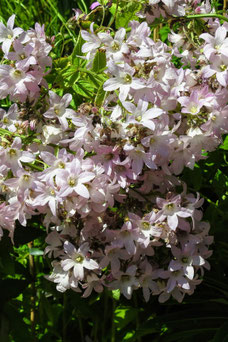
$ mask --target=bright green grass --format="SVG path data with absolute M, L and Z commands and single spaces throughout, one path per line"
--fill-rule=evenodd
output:
M 0 0 L 0 20 L 5 23 L 12 14 L 16 14 L 16 19 L 15 21 L 16 25 L 21 27 L 26 30 L 34 26 L 35 22 L 39 22 L 41 24 L 45 24 L 45 30 L 48 35 L 57 35 L 60 31 L 62 27 L 74 14 L 71 8 L 80 8 L 84 13 L 88 11 L 89 7 L 93 1 L 91 0 Z
M 70 55 L 76 42 L 79 31 L 79 29 L 70 25 L 69 21 L 74 15 L 73 8 L 79 8 L 84 13 L 89 13 L 89 8 L 93 0 L 0 0 L 0 19 L 5 24 L 10 16 L 14 14 L 16 15 L 15 22 L 15 26 L 21 27 L 25 30 L 33 28 L 36 22 L 45 25 L 45 34 L 50 37 L 55 36 L 55 46 L 51 54 L 52 59 L 63 57 L 63 53 L 66 55 Z

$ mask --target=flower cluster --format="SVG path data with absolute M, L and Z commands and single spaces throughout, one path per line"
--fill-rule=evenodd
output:
M 180 17 L 184 16 L 188 14 L 193 14 L 210 13 L 212 10 L 211 5 L 209 0 L 204 1 L 198 0 L 193 1 L 193 0 L 150 0 L 143 6 L 143 10 L 139 13 L 139 17 L 146 18 L 148 23 L 153 23 L 157 19 L 161 17 L 164 18 Z
M 192 294 L 197 284 L 201 282 L 204 270 L 210 267 L 207 259 L 211 254 L 209 247 L 214 239 L 209 234 L 209 224 L 202 221 L 202 199 L 187 191 L 186 185 L 178 178 L 184 167 L 193 168 L 196 161 L 205 158 L 205 152 L 214 150 L 221 142 L 223 134 L 228 132 L 227 84 L 228 48 L 227 25 L 207 19 L 208 33 L 202 33 L 198 39 L 197 48 L 191 49 L 187 34 L 172 32 L 169 36 L 169 46 L 159 40 L 151 40 L 151 31 L 146 21 L 131 21 L 129 33 L 122 27 L 114 35 L 108 30 L 94 32 L 92 23 L 89 32 L 82 30 L 81 34 L 86 43 L 81 47 L 90 68 L 97 53 L 105 54 L 107 65 L 103 87 L 106 96 L 100 108 L 92 103 L 83 103 L 75 110 L 69 108 L 72 98 L 69 93 L 61 97 L 54 92 L 46 89 L 47 85 L 43 78 L 51 65 L 50 52 L 51 46 L 47 43 L 43 28 L 36 24 L 35 30 L 24 32 L 20 29 L 13 29 L 14 15 L 7 22 L 7 27 L 0 25 L 0 38 L 6 63 L 0 66 L 0 90 L 1 98 L 8 96 L 16 102 L 7 111 L 0 109 L 0 156 L 2 163 L 0 167 L 0 238 L 3 233 L 2 229 L 8 230 L 12 240 L 16 219 L 24 226 L 34 216 L 38 214 L 47 230 L 45 255 L 53 259 L 53 272 L 48 278 L 57 284 L 57 290 L 63 292 L 70 288 L 83 293 L 83 297 L 89 296 L 93 290 L 99 293 L 106 287 L 111 290 L 117 289 L 130 300 L 133 290 L 141 288 L 146 301 L 153 295 L 158 295 L 161 303 L 171 296 L 181 302 L 186 294 Z M 159 8 L 175 15 L 184 15 L 187 9 L 185 1 L 151 1 L 150 5 L 155 12 Z M 178 66 L 173 62 L 178 59 Z
M 2 99 L 9 95 L 11 100 L 16 101 L 25 102 L 28 98 L 30 102 L 38 98 L 40 93 L 40 86 L 47 86 L 47 84 L 43 77 L 47 72 L 46 68 L 51 66 L 52 62 L 51 58 L 48 55 L 52 48 L 51 45 L 46 42 L 46 38 L 44 30 L 44 26 L 42 27 L 38 24 L 35 25 L 35 29 L 31 29 L 26 32 L 19 28 L 13 28 L 14 25 L 15 15 L 12 15 L 9 19 L 6 26 L 2 23 L 0 23 L 0 42 L 2 42 L 2 50 L 4 54 L 4 58 L 11 61 L 10 65 L 6 64 L 0 64 L 0 71 L 1 82 L 0 91 L 0 99 Z

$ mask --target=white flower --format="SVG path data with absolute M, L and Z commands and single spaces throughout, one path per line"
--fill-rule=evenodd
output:
M 7 24 L 7 26 L 0 22 L 0 43 L 4 43 L 2 45 L 2 49 L 5 54 L 8 54 L 9 51 L 12 43 L 17 36 L 23 32 L 24 31 L 20 28 L 15 28 L 13 29 L 15 17 L 15 14 L 14 14 L 8 19 Z
M 104 87 L 103 87 L 105 91 L 112 91 L 118 89 L 120 90 L 119 98 L 121 101 L 125 101 L 131 88 L 136 90 L 139 89 L 144 88 L 144 86 L 142 82 L 138 79 L 137 78 L 133 78 L 133 75 L 136 71 L 127 64 L 124 65 L 124 69 L 118 66 L 112 61 L 111 60 L 109 64 L 108 62 L 108 68 L 109 72 L 115 77 L 113 77 L 109 79 L 104 83 Z
M 42 133 L 45 139 L 43 142 L 46 145 L 51 143 L 55 143 L 59 141 L 62 137 L 62 129 L 60 127 L 56 127 L 52 125 L 44 125 L 42 128 Z
M 90 259 L 86 256 L 88 252 L 89 248 L 89 247 L 88 243 L 84 243 L 80 246 L 78 250 L 68 241 L 65 241 L 64 245 L 64 249 L 65 253 L 71 258 L 67 258 L 61 261 L 61 267 L 62 265 L 64 271 L 67 271 L 73 268 L 73 272 L 74 276 L 77 280 L 83 280 L 84 276 L 84 268 L 91 270 L 100 268 L 96 261 Z

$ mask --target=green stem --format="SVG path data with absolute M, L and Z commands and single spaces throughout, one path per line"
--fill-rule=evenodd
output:
M 193 15 L 189 15 L 185 17 L 182 18 L 190 19 L 205 18 L 217 18 L 221 20 L 223 20 L 227 22 L 228 22 L 228 18 L 225 17 L 225 16 L 218 14 L 214 13 L 216 14 L 203 14 Z
M 63 342 L 66 342 L 67 340 L 67 312 L 66 314 L 67 306 L 67 296 L 65 292 L 63 295 L 63 315 L 62 317 L 63 321 L 62 332 Z
M 111 26 L 115 20 L 116 18 L 117 12 L 118 10 L 119 0 L 117 0 L 116 3 L 116 9 L 114 14 L 109 22 L 108 27 L 112 27 Z
M 28 166 L 33 169 L 38 170 L 36 171 L 41 171 L 42 173 L 43 169 L 44 168 L 39 167 L 34 164 L 30 163 L 23 163 L 23 165 Z
M 0 135 L 4 135 L 3 136 L 5 135 L 19 137 L 23 140 L 32 137 L 32 136 L 21 135 L 21 134 L 9 131 L 5 129 L 1 128 L 0 129 Z M 36 142 L 41 144 L 42 142 L 42 141 L 36 138 L 35 137 L 32 141 L 32 142 Z
M 101 29 L 103 26 L 104 21 L 105 17 L 105 9 L 103 5 L 102 10 L 102 20 L 100 26 Z
M 134 292 L 133 297 L 134 305 L 137 311 L 136 316 L 136 331 L 138 331 L 140 327 L 140 321 L 138 312 L 139 312 L 138 304 L 137 299 L 137 294 L 135 293 Z M 141 338 L 139 336 L 137 339 L 137 342 L 142 342 Z
M 115 300 L 113 297 L 113 301 L 112 314 L 112 319 L 111 334 L 111 342 L 115 342 L 115 313 L 116 305 Z
M 82 318 L 78 316 L 78 321 L 80 334 L 81 342 L 84 342 L 84 335 L 82 322 Z
M 106 335 L 106 319 L 108 311 L 108 291 L 106 287 L 104 290 L 104 314 L 102 328 L 102 342 L 105 342 L 106 338 L 105 339 Z
M 29 255 L 29 269 L 31 277 L 31 291 L 32 293 L 30 299 L 31 306 L 30 309 L 30 314 L 31 330 L 33 338 L 33 341 L 37 341 L 36 336 L 36 329 L 35 331 L 36 323 L 36 318 L 35 314 L 36 314 L 35 310 L 36 306 L 36 289 L 35 285 L 36 275 L 35 269 L 34 256 L 30 254 Z M 33 244 L 34 243 L 30 242 L 29 241 L 28 246 L 31 250 Z
M 72 33 L 68 26 L 67 25 L 66 20 L 64 18 L 55 7 L 52 2 L 51 0 L 47 0 L 48 3 L 54 12 L 56 16 L 57 16 L 64 26 L 68 32 L 70 36 L 71 36 L 74 43 L 76 43 L 76 41 L 75 37 Z
M 85 0 L 81 0 L 81 2 L 84 8 L 86 15 L 88 12 L 88 10 L 85 2 L 83 1 Z

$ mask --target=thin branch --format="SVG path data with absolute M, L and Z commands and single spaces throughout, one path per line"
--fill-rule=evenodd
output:
M 227 22 L 228 22 L 228 18 L 222 15 L 218 14 L 200 14 L 196 15 L 189 15 L 181 18 L 191 19 L 204 18 L 217 18 L 221 20 L 223 20 Z
M 30 314 L 31 330 L 33 338 L 34 336 L 34 341 L 36 341 L 35 329 L 36 321 L 35 309 L 36 301 L 36 294 L 35 279 L 36 275 L 35 270 L 34 256 L 30 254 L 29 255 L 29 269 L 32 281 L 31 282 L 31 288 L 32 294 L 30 298 L 31 303 Z M 32 247 L 32 242 L 29 242 L 28 245 L 29 249 L 33 248 Z

